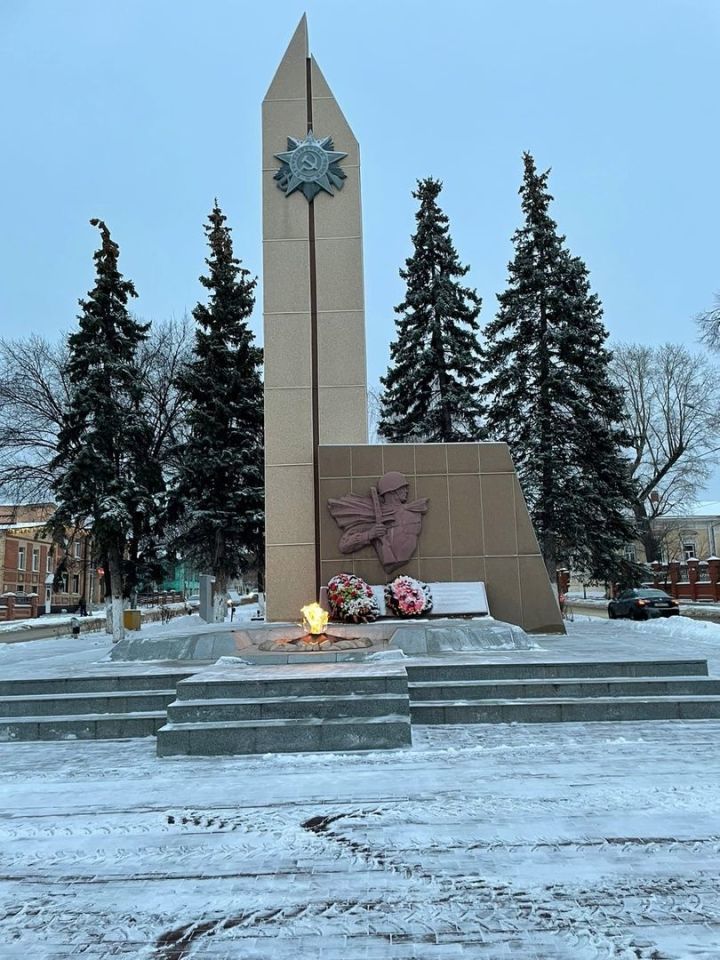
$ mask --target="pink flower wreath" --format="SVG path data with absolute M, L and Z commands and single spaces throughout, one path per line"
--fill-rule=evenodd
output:
M 402 617 L 410 617 L 430 613 L 433 607 L 433 602 L 430 588 L 424 583 L 408 576 L 400 576 L 384 587 L 384 596 L 387 612 L 393 616 Z

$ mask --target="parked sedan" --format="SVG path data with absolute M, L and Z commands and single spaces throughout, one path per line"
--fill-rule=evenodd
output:
M 622 618 L 630 618 L 634 620 L 645 620 L 657 617 L 667 617 L 679 614 L 679 603 L 662 590 L 649 588 L 633 588 L 621 592 L 617 598 L 608 603 L 608 615 L 609 619 Z

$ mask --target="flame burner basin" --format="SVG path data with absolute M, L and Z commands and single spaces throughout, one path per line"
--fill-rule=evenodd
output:
M 347 637 L 325 633 L 316 634 L 306 633 L 298 637 L 292 638 L 288 637 L 267 640 L 259 645 L 258 649 L 264 652 L 297 652 L 301 653 L 326 652 L 332 650 L 341 650 L 364 649 L 372 646 L 373 640 L 363 637 Z
M 323 632 L 321 633 L 308 633 L 292 642 L 299 643 L 310 644 L 325 643 L 327 642 L 334 643 L 345 638 L 336 635 Z

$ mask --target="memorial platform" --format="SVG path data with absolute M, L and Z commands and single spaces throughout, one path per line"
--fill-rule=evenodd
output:
M 707 719 L 720 718 L 720 661 L 717 644 L 674 640 L 675 631 L 695 630 L 700 638 L 717 627 L 677 618 L 678 623 L 633 624 L 604 621 L 573 625 L 571 636 L 544 637 L 542 648 L 530 637 L 524 649 L 514 645 L 413 654 L 390 648 L 287 655 L 269 654 L 224 657 L 212 664 L 198 660 L 108 660 L 112 642 L 103 635 L 2 647 L 3 679 L 0 683 L 0 739 L 4 741 L 120 739 L 151 737 L 167 727 L 159 742 L 160 755 L 216 753 L 387 749 L 409 744 L 410 729 L 423 725 L 489 724 L 667 719 Z M 196 625 L 196 638 L 220 636 L 232 641 L 237 625 Z M 156 626 L 156 652 L 166 651 L 171 631 Z M 243 625 L 244 630 L 264 637 L 281 628 Z M 429 625 L 403 624 L 403 630 L 436 629 Z M 370 624 L 382 634 L 387 624 Z

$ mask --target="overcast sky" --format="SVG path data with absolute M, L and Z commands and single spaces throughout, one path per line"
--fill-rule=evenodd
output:
M 99 240 L 88 219 L 103 217 L 121 248 L 121 269 L 137 286 L 136 313 L 151 320 L 183 315 L 203 294 L 197 279 L 206 253 L 202 227 L 216 195 L 234 230 L 235 251 L 254 274 L 261 269 L 260 102 L 301 15 L 306 10 L 313 51 L 361 145 L 370 384 L 386 370 L 395 306 L 404 294 L 397 272 L 409 252 L 416 203 L 410 195 L 417 178 L 431 175 L 445 182 L 440 201 L 450 219 L 452 237 L 484 304 L 480 321 L 489 321 L 505 281 L 512 232 L 520 223 L 521 152 L 532 152 L 540 169 L 552 167 L 553 214 L 573 253 L 586 260 L 612 338 L 658 344 L 669 339 L 697 347 L 693 315 L 710 305 L 720 283 L 717 231 L 720 222 L 718 90 L 720 3 L 716 0 L 369 0 L 363 2 L 216 0 L 0 0 L 0 79 L 3 148 L 0 154 L 0 335 L 13 336 L 35 331 L 51 337 L 74 326 L 78 300 L 93 283 L 92 254 Z M 260 309 L 253 326 L 261 336 Z

